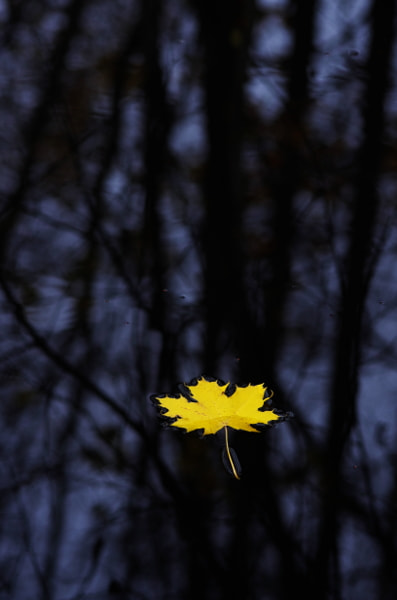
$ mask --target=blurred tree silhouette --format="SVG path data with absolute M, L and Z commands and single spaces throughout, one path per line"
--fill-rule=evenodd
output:
M 396 121 L 395 3 L 358 0 L 354 3 L 282 0 L 209 0 L 25 1 L 3 3 L 1 11 L 1 84 L 0 271 L 1 476 L 0 597 L 59 599 L 105 598 L 164 599 L 231 598 L 281 600 L 300 595 L 318 600 L 394 599 L 397 593 L 396 442 L 397 425 L 393 397 L 396 388 L 395 301 Z M 188 381 L 204 372 L 229 381 L 270 384 L 281 407 L 297 415 L 287 426 L 258 436 L 235 432 L 233 442 L 244 468 L 241 481 L 235 481 L 220 467 L 221 438 L 201 439 L 161 430 L 148 395 L 173 391 L 178 381 Z

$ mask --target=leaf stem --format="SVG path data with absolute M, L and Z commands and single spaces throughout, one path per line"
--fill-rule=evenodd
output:
M 238 481 L 240 478 L 238 474 L 234 463 L 231 455 L 229 446 L 228 437 L 228 431 L 227 426 L 224 427 L 225 433 L 225 445 L 227 457 L 229 461 L 233 475 Z

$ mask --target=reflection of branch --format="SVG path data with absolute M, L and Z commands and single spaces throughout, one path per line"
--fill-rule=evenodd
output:
M 182 501 L 186 493 L 181 488 L 170 471 L 157 452 L 153 449 L 153 441 L 148 433 L 140 423 L 131 418 L 127 411 L 118 404 L 95 383 L 70 362 L 66 358 L 50 345 L 29 320 L 22 305 L 16 297 L 7 282 L 3 272 L 0 269 L 0 285 L 6 298 L 12 307 L 16 319 L 30 337 L 40 351 L 63 371 L 71 376 L 88 390 L 94 394 L 100 401 L 112 410 L 132 429 L 139 434 L 141 438 L 146 444 L 148 450 L 151 450 L 151 457 L 158 470 L 162 482 L 165 488 L 173 498 L 178 498 Z
M 31 508 L 28 508 L 21 494 L 20 490 L 16 495 L 16 504 L 18 512 L 18 520 L 21 526 L 21 532 L 26 551 L 29 557 L 38 582 L 42 591 L 43 598 L 48 598 L 49 594 L 48 583 L 45 577 L 39 561 L 38 553 L 36 550 L 34 539 L 34 535 L 31 533 L 31 529 L 29 521 L 29 515 L 32 514 Z
M 3 273 L 0 270 L 0 285 L 6 297 L 13 309 L 15 317 L 19 323 L 34 342 L 41 352 L 62 370 L 70 375 L 122 418 L 124 422 L 137 432 L 141 437 L 147 441 L 147 433 L 141 424 L 132 419 L 130 415 L 93 381 L 89 378 L 48 343 L 46 339 L 42 336 L 27 317 L 22 304 L 18 301 L 6 280 Z

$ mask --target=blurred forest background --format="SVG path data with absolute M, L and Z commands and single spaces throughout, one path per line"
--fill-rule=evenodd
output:
M 397 597 L 397 379 L 396 318 L 397 102 L 396 3 L 392 0 L 1 0 L 0 5 L 0 162 L 0 398 L 0 599 L 285 600 L 297 597 L 336 600 L 390 600 Z M 258 435 L 233 431 L 232 442 L 244 469 L 241 481 L 234 480 L 221 465 L 222 437 L 187 435 L 161 428 L 149 394 L 174 392 L 177 384 L 205 373 L 231 382 L 267 383 L 275 392 L 274 406 L 295 412 L 295 419 Z

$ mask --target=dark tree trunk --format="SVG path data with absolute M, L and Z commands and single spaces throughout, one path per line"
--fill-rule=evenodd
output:
M 357 404 L 362 347 L 365 342 L 363 331 L 365 327 L 364 319 L 368 288 L 371 282 L 372 268 L 375 250 L 374 235 L 379 203 L 377 185 L 383 155 L 385 130 L 385 104 L 387 97 L 392 56 L 396 2 L 378 2 L 374 0 L 371 15 L 371 44 L 366 67 L 366 86 L 362 108 L 363 131 L 364 139 L 357 157 L 357 173 L 353 195 L 350 244 L 346 258 L 345 279 L 342 283 L 339 317 L 337 324 L 328 430 L 324 448 L 325 453 L 323 502 L 318 544 L 314 561 L 314 598 L 328 598 L 331 581 L 337 589 L 341 566 L 338 562 L 339 526 L 339 516 L 343 502 L 344 452 L 348 440 L 356 424 Z

